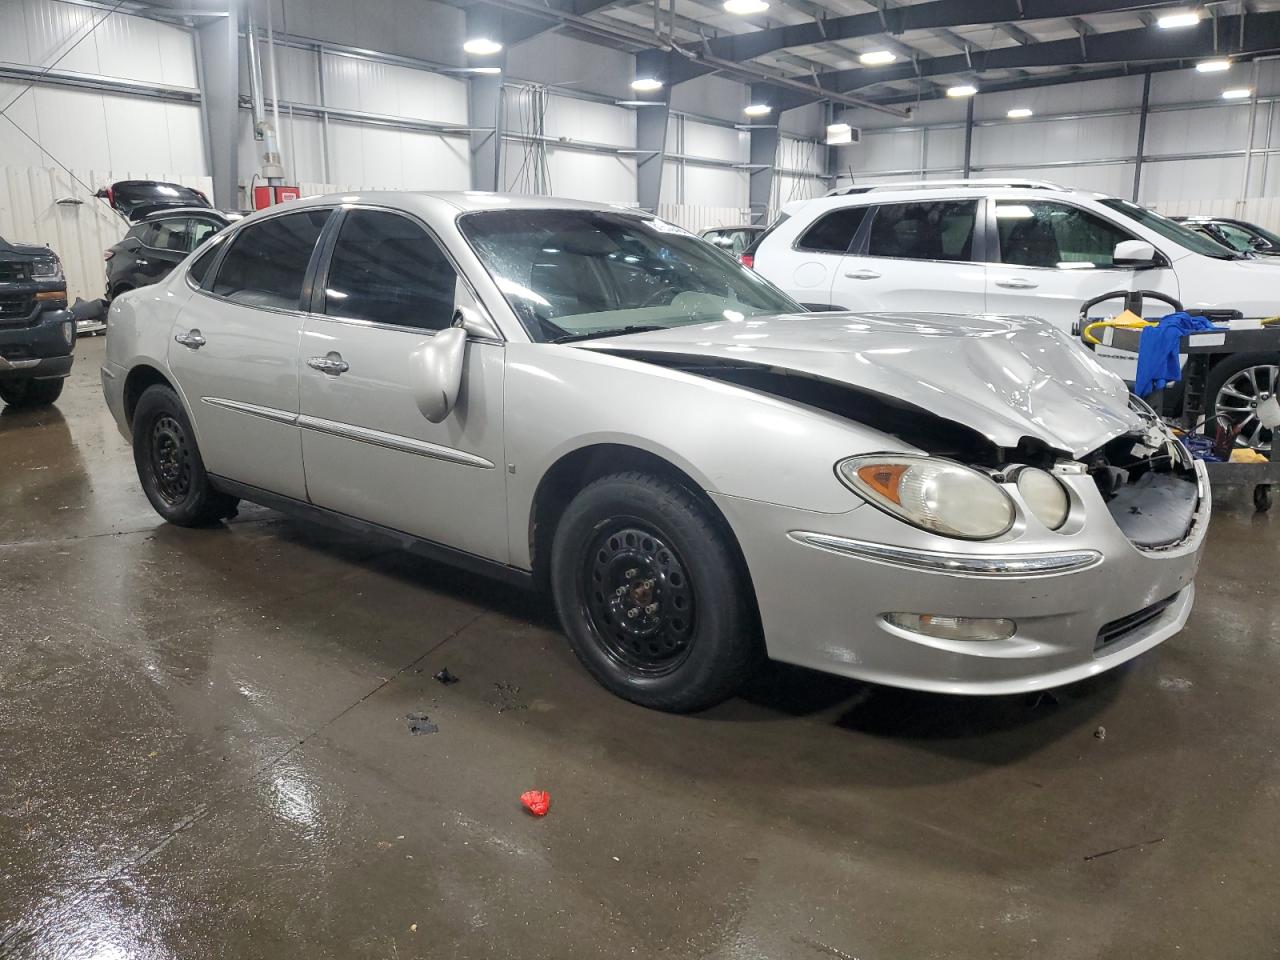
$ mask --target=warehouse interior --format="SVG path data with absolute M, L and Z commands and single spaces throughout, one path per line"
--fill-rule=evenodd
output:
M 1280 2 L 1271 0 L 0 0 L 0 958 L 1264 958 L 1276 948 L 1280 714 L 1270 413 L 1280 391 L 1280 240 L 1212 249 L 1212 222 L 1280 232 Z M 921 388 L 1003 406 L 992 422 L 1085 437 L 1127 381 L 1149 427 L 1143 455 L 1183 464 L 1195 490 L 1195 534 L 1167 548 L 1189 564 L 1178 623 L 1122 662 L 1084 666 L 1061 679 L 961 688 L 961 671 L 917 684 L 877 673 L 849 638 L 849 649 L 780 656 L 771 635 L 756 671 L 707 709 L 646 709 L 600 679 L 567 639 L 554 571 L 542 580 L 544 514 L 519 514 L 517 492 L 491 504 L 515 532 L 507 569 L 535 590 L 418 547 L 439 539 L 386 519 L 393 503 L 363 517 L 379 529 L 312 525 L 249 485 L 214 524 L 176 525 L 157 516 L 138 433 L 129 434 L 139 391 L 116 364 L 130 332 L 170 317 L 234 253 L 237 233 L 283 209 L 354 210 L 387 202 L 439 240 L 472 298 L 429 339 L 466 330 L 465 379 L 413 452 L 457 464 L 469 457 L 518 492 L 541 454 L 518 415 L 522 380 L 564 383 L 575 375 L 518 347 L 589 354 L 576 331 L 540 344 L 491 262 L 489 280 L 408 194 L 442 192 L 465 211 L 458 223 L 503 207 L 620 213 L 690 241 L 706 231 L 753 231 L 738 271 L 802 309 L 975 317 L 967 339 L 925 359 L 876 358 L 866 345 L 839 346 L 889 320 L 830 320 L 825 333 L 755 361 L 768 326 L 694 363 L 714 335 L 659 343 L 640 359 L 608 348 L 609 363 L 652 366 L 644 391 L 616 371 L 620 425 L 648 417 L 652 444 L 613 465 L 639 473 L 687 419 L 694 498 L 737 532 L 756 634 L 790 618 L 821 647 L 805 612 L 810 598 L 842 617 L 880 584 L 798 575 L 774 595 L 796 594 L 766 610 L 767 579 L 806 527 L 790 517 L 756 557 L 734 503 L 800 509 L 771 495 L 802 483 L 768 451 L 816 446 L 838 414 L 914 447 L 948 401 L 907 405 L 917 427 L 889 428 L 859 410 L 906 402 Z M 1153 210 L 1159 223 L 1121 281 L 1041 290 L 1026 295 L 1015 311 L 988 297 L 971 310 L 955 264 L 989 248 L 989 284 L 1036 286 L 996 268 L 1028 265 L 996 218 L 1031 218 L 1037 194 L 1106 214 L 1106 203 Z M 963 254 L 917 257 L 949 272 L 912 275 L 893 299 L 840 299 L 859 247 L 874 267 L 877 225 L 858 213 L 825 293 L 795 279 L 817 249 L 797 225 L 842 205 L 980 196 Z M 186 188 L 219 215 L 214 241 L 192 240 L 154 275 L 117 282 L 137 221 L 119 203 L 122 183 Z M 1212 341 L 1173 336 L 1173 376 L 1155 399 L 1135 387 L 1131 356 L 1073 408 L 1072 374 L 1098 365 L 1132 322 L 1153 325 L 1172 310 Z M 67 334 L 54 403 L 3 392 L 5 374 L 33 364 L 19 338 L 44 320 L 5 320 L 38 273 L 4 273 L 6 256 L 25 263 L 53 259 L 31 317 L 50 317 Z M 506 349 L 507 435 L 490 460 L 464 451 L 476 421 L 480 347 Z M 183 360 L 218 359 L 225 390 L 248 378 L 237 363 L 268 363 L 271 337 L 244 338 L 239 357 L 211 350 L 189 322 L 158 335 Z M 1147 589 L 1139 564 L 1094 570 L 1071 610 L 1112 602 L 1102 570 L 1162 617 L 1172 573 Z M 852 412 L 812 387 L 860 365 L 899 363 Z M 1067 318 L 1013 354 L 1013 330 L 987 315 L 1037 313 L 1035 293 L 1052 294 Z M 1074 474 L 1034 444 L 982 475 L 1008 487 L 1038 464 L 1064 485 Z M 312 323 L 340 236 L 311 255 L 298 322 Z M 526 408 L 562 421 L 611 406 L 593 378 L 563 407 Z M 849 514 L 902 522 L 826 460 L 822 480 L 864 499 Z M 1057 641 L 991 639 L 986 664 L 1037 657 Z M 1001 581 L 1020 611 L 1051 590 L 1033 569 Z M 1055 253 L 1059 273 L 1118 275 L 1125 261 Z M 1041 352 L 1092 350 L 1084 363 L 1028 380 Z M 375 474 L 394 442 L 348 431 Z M 1054 447 L 1092 477 L 1101 440 Z M 999 544 L 1033 526 L 1023 488 Z M 1197 229 L 1203 248 L 1171 255 L 1160 238 Z M 613 332 L 649 337 L 647 299 Z M 1095 294 L 1152 293 L 1114 308 L 1079 306 Z M 955 415 L 965 437 L 995 443 L 996 428 Z M 1234 425 L 1220 401 L 1251 377 Z M 1044 524 L 1077 535 L 1078 551 L 1098 520 Z M 270 456 L 265 433 L 244 433 L 245 456 Z M 935 321 L 908 318 L 921 343 L 937 345 Z M 626 429 L 594 426 L 591 437 L 620 447 Z M 965 637 L 931 635 L 929 651 L 959 650 Z M 306 432 L 305 379 L 289 425 Z M 377 496 L 412 499 L 388 472 Z M 911 354 L 916 340 L 894 340 L 878 352 Z

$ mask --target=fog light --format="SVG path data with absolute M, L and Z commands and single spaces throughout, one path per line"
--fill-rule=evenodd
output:
M 74 321 L 63 321 L 62 328 L 64 338 L 68 346 L 73 345 L 75 337 L 75 326 Z
M 976 618 L 907 613 L 889 613 L 883 615 L 886 622 L 902 629 L 940 639 L 963 641 L 1007 640 L 1016 632 L 1016 624 L 1013 620 L 1002 618 Z

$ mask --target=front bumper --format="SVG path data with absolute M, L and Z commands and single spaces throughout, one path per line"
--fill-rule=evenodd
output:
M 1186 540 L 1160 551 L 1140 551 L 1122 535 L 1089 477 L 1063 478 L 1073 491 L 1082 522 L 1068 526 L 1070 533 L 1053 533 L 1026 519 L 1001 541 L 968 544 L 924 533 L 866 504 L 839 515 L 821 514 L 712 494 L 738 536 L 752 577 L 770 657 L 828 672 L 900 687 L 955 694 L 1007 694 L 1051 688 L 1101 673 L 1145 652 L 1179 631 L 1187 621 L 1194 597 L 1193 577 L 1198 566 L 1211 507 L 1204 465 L 1197 464 L 1201 500 Z M 1017 631 L 1007 640 L 959 641 L 923 636 L 886 623 L 882 615 L 897 612 L 1015 620 Z M 1026 562 L 1011 567 L 1005 557 Z M 947 567 L 947 556 L 963 562 Z
M 46 309 L 38 305 L 28 318 L 0 320 L 0 377 L 7 379 L 35 378 L 41 380 L 68 376 L 73 362 L 74 320 L 71 313 L 64 309 Z M 68 344 L 64 324 L 72 323 L 72 344 Z

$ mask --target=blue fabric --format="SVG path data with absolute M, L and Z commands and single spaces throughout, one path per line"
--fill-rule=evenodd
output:
M 1182 337 L 1194 332 L 1224 329 L 1216 327 L 1206 318 L 1192 316 L 1184 312 L 1176 312 L 1160 318 L 1157 325 L 1142 329 L 1140 336 L 1134 391 L 1139 397 L 1146 397 L 1156 390 L 1181 380 L 1179 350 Z

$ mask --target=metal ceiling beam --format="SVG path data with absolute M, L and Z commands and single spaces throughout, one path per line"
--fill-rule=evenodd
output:
M 775 28 L 711 40 L 711 51 L 715 56 L 739 61 L 752 59 L 775 50 L 820 43 L 824 40 L 850 40 L 884 34 L 898 35 L 906 31 L 1026 21 L 1165 6 L 1170 5 L 1170 0 L 928 0 L 922 3 L 827 19 L 821 22 Z
M 1155 73 L 1186 68 L 1179 60 L 1166 63 L 1145 65 L 1139 69 L 1123 66 L 1087 71 L 1073 70 L 1037 76 L 1033 78 L 983 83 L 981 93 L 1015 92 L 1030 89 L 1087 82 L 1097 80 L 1131 77 L 1140 77 L 1144 73 Z M 940 85 L 927 92 L 900 94 L 876 99 L 880 104 L 908 104 L 920 101 L 946 98 L 945 87 Z
M 552 28 L 555 24 L 546 19 L 510 10 L 505 10 L 501 13 L 499 30 L 502 42 L 508 46 L 524 42 Z M 548 0 L 547 5 L 548 9 L 557 10 L 577 16 L 583 17 L 612 5 L 616 0 Z
M 1010 23 L 994 24 L 996 30 L 997 30 L 1020 45 L 1033 44 L 1039 42 L 1035 37 L 1019 27 Z
M 1142 28 L 1089 35 L 1084 52 L 1079 37 L 1033 44 L 924 59 L 915 64 L 896 64 L 876 71 L 852 70 L 820 74 L 816 80 L 824 87 L 850 93 L 881 82 L 921 76 L 928 77 L 1034 67 L 1194 60 L 1214 55 L 1256 55 L 1280 50 L 1280 12 L 1247 15 L 1242 27 L 1239 16 L 1219 17 L 1220 35 L 1231 39 L 1215 49 L 1213 23 L 1203 20 L 1198 26 L 1171 31 Z

